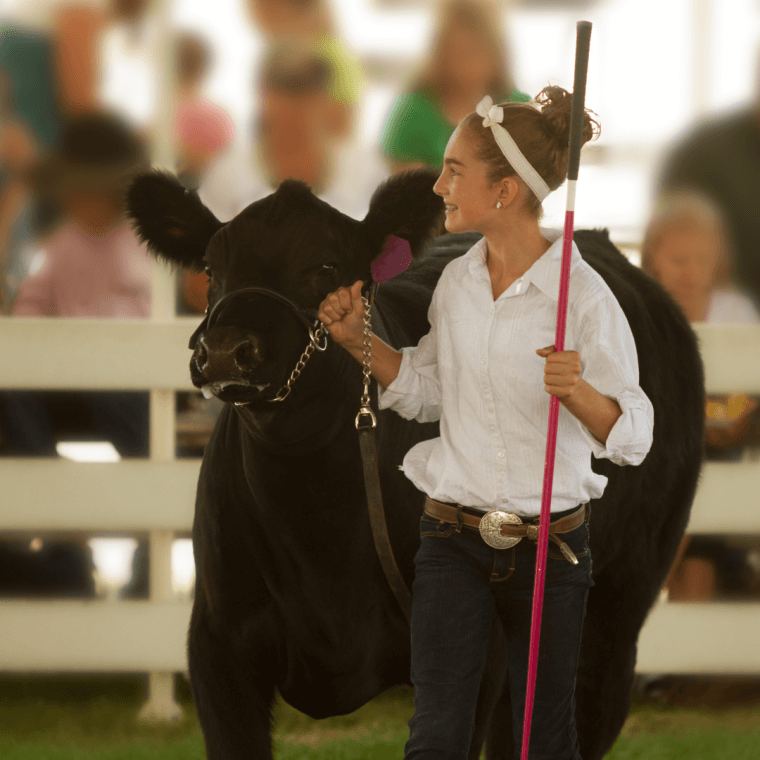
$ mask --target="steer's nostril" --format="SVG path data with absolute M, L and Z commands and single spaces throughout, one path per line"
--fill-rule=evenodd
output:
M 246 339 L 237 346 L 234 351 L 234 357 L 236 365 L 239 367 L 250 364 L 254 356 L 254 347 L 252 342 L 250 339 Z
M 196 364 L 199 370 L 204 371 L 208 363 L 208 352 L 203 344 L 199 344 L 196 348 L 195 354 L 195 358 Z

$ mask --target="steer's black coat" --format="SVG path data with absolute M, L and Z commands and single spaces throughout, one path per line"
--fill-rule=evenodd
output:
M 212 385 L 222 399 L 250 401 L 249 406 L 227 406 L 214 431 L 200 472 L 193 537 L 198 579 L 188 645 L 191 683 L 210 759 L 271 758 L 271 705 L 277 690 L 293 706 L 317 718 L 352 711 L 392 684 L 409 682 L 409 631 L 376 558 L 369 526 L 354 419 L 361 391 L 361 367 L 342 348 L 330 342 L 324 354 L 314 353 L 284 404 L 267 402 L 285 381 L 308 340 L 303 326 L 279 303 L 258 295 L 232 301 L 196 348 L 190 370 L 196 386 Z M 593 504 L 591 525 L 595 586 L 591 589 L 578 676 L 577 715 L 583 760 L 600 759 L 616 738 L 628 711 L 638 633 L 666 575 L 684 531 L 700 468 L 703 403 L 702 370 L 694 335 L 681 313 L 660 287 L 625 260 L 603 232 L 576 232 L 582 255 L 606 280 L 629 318 L 638 349 L 642 386 L 655 405 L 654 447 L 640 468 L 620 468 L 598 460 L 593 465 L 611 479 L 603 498 Z M 445 235 L 422 251 L 441 221 L 441 201 L 432 193 L 433 175 L 422 171 L 395 176 L 377 191 L 364 222 L 348 219 L 290 180 L 224 226 L 166 174 L 140 177 L 129 192 L 132 218 L 156 254 L 185 267 L 211 268 L 210 302 L 249 284 L 274 288 L 304 307 L 316 308 L 327 293 L 365 276 L 389 234 L 409 239 L 416 259 L 408 271 L 380 287 L 373 312 L 373 330 L 395 347 L 414 345 L 429 328 L 426 309 L 444 264 L 468 250 L 478 235 Z M 379 413 L 377 436 L 389 532 L 402 573 L 411 585 L 423 497 L 397 468 L 406 452 L 418 441 L 438 435 L 438 424 L 417 424 L 387 410 Z M 499 637 L 494 637 L 480 696 L 472 759 L 485 741 L 489 760 L 512 758 L 509 700 L 505 682 L 506 664 Z

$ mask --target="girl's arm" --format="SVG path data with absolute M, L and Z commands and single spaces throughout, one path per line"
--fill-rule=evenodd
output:
M 371 372 L 378 382 L 378 405 L 380 409 L 391 408 L 404 418 L 424 422 L 440 420 L 442 401 L 441 385 L 438 368 L 436 326 L 441 280 L 439 280 L 428 310 L 428 319 L 432 329 L 421 338 L 417 346 L 403 348 L 397 351 L 373 334 Z M 319 307 L 318 316 L 335 342 L 339 343 L 359 362 L 363 362 L 363 305 L 360 294 L 361 281 L 357 281 L 351 288 L 341 288 L 327 296 Z
M 546 359 L 544 382 L 547 392 L 560 397 L 561 403 L 581 422 L 581 429 L 596 458 L 605 458 L 619 465 L 638 465 L 644 460 L 653 442 L 654 410 L 651 402 L 639 385 L 638 357 L 634 338 L 624 313 L 612 294 L 598 291 L 593 297 L 582 298 L 583 308 L 574 314 L 574 331 L 581 352 L 571 351 L 555 352 L 553 345 L 536 351 Z
M 612 429 L 622 413 L 621 407 L 614 399 L 603 395 L 581 377 L 581 367 L 580 354 L 575 351 L 554 352 L 554 345 L 537 350 L 537 354 L 546 358 L 544 377 L 545 388 L 548 393 L 557 397 L 565 408 L 573 414 L 599 442 L 605 444 Z

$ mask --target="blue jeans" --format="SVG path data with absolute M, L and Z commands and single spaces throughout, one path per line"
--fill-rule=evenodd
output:
M 520 757 L 529 647 L 532 600 L 537 543 L 527 537 L 509 549 L 494 549 L 486 544 L 476 529 L 464 527 L 458 532 L 455 526 L 423 514 L 420 523 L 421 544 L 415 558 L 411 636 L 412 656 L 411 677 L 414 687 L 414 714 L 409 723 L 410 737 L 405 746 L 404 760 L 466 760 L 473 734 L 476 703 L 495 615 L 499 615 L 506 638 L 515 758 Z M 580 562 L 576 566 L 564 558 L 556 544 L 549 542 L 537 679 L 530 742 L 530 760 L 581 760 L 576 736 L 574 695 L 578 655 L 588 591 L 592 583 L 587 524 L 561 535 Z M 553 520 L 575 510 L 552 514 Z M 494 715 L 493 720 L 507 720 L 510 716 Z

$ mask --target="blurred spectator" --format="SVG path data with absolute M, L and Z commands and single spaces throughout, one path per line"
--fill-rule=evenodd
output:
M 672 150 L 665 162 L 660 181 L 662 190 L 692 189 L 702 192 L 717 204 L 726 222 L 731 248 L 735 257 L 735 272 L 738 283 L 749 290 L 756 302 L 760 304 L 760 214 L 757 209 L 760 196 L 760 70 L 755 102 L 698 124 L 687 133 Z
M 28 254 L 27 249 L 32 245 L 40 225 L 31 193 L 23 177 L 38 156 L 39 146 L 32 132 L 19 118 L 9 96 L 8 80 L 0 73 L 0 314 L 7 314 L 18 287 L 26 272 Z
M 54 210 L 39 203 L 20 178 L 40 151 L 49 148 L 57 137 L 64 117 L 93 106 L 95 98 L 95 56 L 80 52 L 99 31 L 102 0 L 83 0 L 63 3 L 57 0 L 17 0 L 4 3 L 3 16 L 0 22 L 0 214 L 0 310 L 5 313 L 27 268 L 30 249 L 53 215 Z
M 354 141 L 342 140 L 335 135 L 331 125 L 331 83 L 334 72 L 330 59 L 306 46 L 281 43 L 271 49 L 264 63 L 260 85 L 260 110 L 252 147 L 237 146 L 225 154 L 212 169 L 200 189 L 200 197 L 223 222 L 229 220 L 251 203 L 268 195 L 286 178 L 302 180 L 311 186 L 315 194 L 345 214 L 360 219 L 366 214 L 372 193 L 388 173 L 373 150 Z
M 733 265 L 733 254 L 720 210 L 710 199 L 697 192 L 677 192 L 662 196 L 647 227 L 642 247 L 642 268 L 662 283 L 679 304 L 691 322 L 760 324 L 760 315 L 752 300 L 732 283 Z
M 111 102 L 116 110 L 127 114 L 141 126 L 147 125 L 155 107 L 155 46 L 142 41 L 153 27 L 145 21 L 152 0 L 7 0 L 3 5 L 3 18 L 0 24 L 0 96 L 3 102 L 0 129 L 0 310 L 7 312 L 7 305 L 15 296 L 19 282 L 27 272 L 32 251 L 39 236 L 49 230 L 60 212 L 48 199 L 38 199 L 20 179 L 28 163 L 39 152 L 50 148 L 67 119 L 94 109 L 99 102 Z
M 135 128 L 146 134 L 153 125 L 158 106 L 160 54 L 162 41 L 159 37 L 159 28 L 153 11 L 155 3 L 151 0 L 108 0 L 106 21 L 99 39 L 95 44 L 99 64 L 97 91 L 99 105 L 123 116 Z
M 99 67 L 97 47 L 105 21 L 108 0 L 8 0 L 3 6 L 3 18 L 0 24 L 0 69 L 9 79 L 15 108 L 21 119 L 32 131 L 43 147 L 49 147 L 58 134 L 62 117 L 87 111 L 95 106 Z
M 272 193 L 285 178 L 292 178 L 306 182 L 319 197 L 349 216 L 360 220 L 366 214 L 372 193 L 388 174 L 377 152 L 354 139 L 346 140 L 336 135 L 333 128 L 333 103 L 330 84 L 335 73 L 331 60 L 308 45 L 281 42 L 271 46 L 261 71 L 258 119 L 249 145 L 236 144 L 213 165 L 199 191 L 200 198 L 221 221 L 228 221 L 250 204 Z M 206 308 L 206 276 L 187 273 L 184 280 L 184 299 L 200 313 Z
M 357 58 L 349 52 L 339 37 L 326 0 L 247 0 L 249 12 L 257 28 L 270 43 L 295 44 L 308 44 L 329 61 L 332 72 L 329 89 L 332 100 L 332 130 L 337 137 L 350 138 L 354 126 L 356 106 L 360 98 L 364 82 L 362 70 Z
M 488 93 L 496 104 L 507 100 L 529 102 L 529 96 L 515 89 L 506 65 L 506 45 L 500 30 L 500 17 L 494 5 L 483 0 L 449 0 L 441 6 L 432 50 L 427 62 L 406 93 L 397 98 L 388 115 L 381 138 L 383 151 L 393 171 L 425 165 L 441 168 L 446 145 L 458 122 L 467 114 L 475 110 L 477 103 Z
M 211 57 L 211 49 L 198 35 L 186 32 L 178 35 L 176 45 L 176 90 L 177 108 L 175 116 L 175 129 L 178 151 L 177 170 L 181 180 L 188 187 L 198 187 L 210 163 L 234 140 L 234 128 L 231 118 L 224 109 L 202 96 L 201 90 L 208 73 Z
M 67 216 L 61 227 L 47 240 L 39 266 L 21 285 L 12 312 L 18 315 L 117 318 L 148 317 L 150 312 L 152 270 L 149 258 L 125 218 L 123 197 L 130 178 L 147 164 L 145 147 L 121 119 L 106 113 L 97 112 L 71 120 L 54 149 L 35 170 L 32 181 L 58 199 Z M 17 391 L 3 393 L 0 403 L 0 422 L 11 454 L 56 454 L 50 405 L 68 405 L 73 396 L 88 410 L 95 424 L 122 456 L 140 456 L 148 453 L 148 398 L 146 393 L 42 393 Z
M 662 283 L 692 322 L 760 324 L 760 315 L 751 300 L 731 284 L 731 261 L 727 237 L 719 211 L 706 197 L 692 193 L 679 193 L 661 198 L 647 229 L 642 248 L 642 269 Z M 685 538 L 668 582 L 670 598 L 674 600 L 703 601 L 739 592 L 751 575 L 745 559 L 745 551 L 734 548 L 725 539 L 711 536 L 693 536 Z M 709 397 L 707 401 L 706 450 L 708 459 L 735 460 L 741 457 L 743 446 L 760 444 L 760 421 L 757 401 L 742 394 L 726 397 Z
M 124 195 L 130 179 L 148 164 L 145 146 L 119 117 L 105 112 L 94 112 L 74 119 L 68 124 L 55 148 L 34 170 L 32 180 L 41 190 L 54 195 L 65 211 L 65 220 L 59 229 L 46 241 L 42 266 L 23 282 L 13 309 L 13 314 L 31 316 L 145 317 L 150 313 L 151 285 L 151 264 L 125 217 Z

